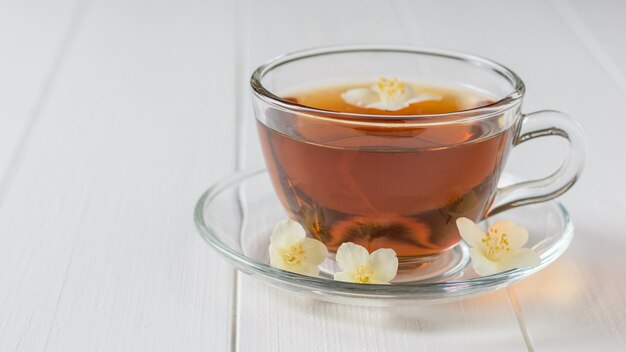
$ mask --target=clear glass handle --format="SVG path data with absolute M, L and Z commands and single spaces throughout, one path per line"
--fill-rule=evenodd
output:
M 490 216 L 509 209 L 519 206 L 551 200 L 565 193 L 578 179 L 583 169 L 585 156 L 585 138 L 581 126 L 567 115 L 559 111 L 543 110 L 522 116 L 522 123 L 516 139 L 514 141 L 514 146 L 536 138 L 547 136 L 558 136 L 569 140 L 569 154 L 559 169 L 551 175 L 541 179 L 521 182 L 497 189 L 495 200 L 487 215 Z

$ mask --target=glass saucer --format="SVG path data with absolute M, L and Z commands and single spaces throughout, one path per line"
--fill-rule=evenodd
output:
M 241 271 L 273 286 L 325 301 L 357 305 L 380 306 L 404 304 L 423 304 L 455 300 L 501 288 L 541 270 L 560 256 L 567 248 L 573 236 L 573 225 L 566 210 L 560 203 L 553 201 L 516 208 L 502 213 L 483 221 L 480 225 L 484 228 L 491 222 L 500 219 L 509 219 L 527 228 L 530 234 L 529 245 L 542 257 L 538 267 L 516 269 L 489 276 L 478 276 L 471 267 L 466 246 L 461 244 L 449 250 L 442 256 L 443 264 L 431 266 L 436 269 L 426 273 L 420 269 L 400 271 L 398 279 L 391 285 L 368 285 L 333 281 L 331 273 L 335 264 L 331 255 L 323 264 L 320 277 L 309 277 L 270 267 L 268 253 L 269 236 L 276 223 L 288 217 L 275 194 L 267 172 L 263 169 L 237 173 L 216 184 L 205 192 L 196 204 L 195 221 L 203 239 Z M 507 184 L 514 179 L 504 174 L 500 183 Z

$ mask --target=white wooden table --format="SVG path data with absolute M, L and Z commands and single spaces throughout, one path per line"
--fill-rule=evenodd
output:
M 73 0 L 0 0 L 0 351 L 460 351 L 626 351 L 626 138 L 626 1 L 351 1 Z M 350 43 L 387 43 L 435 46 L 470 52 L 500 61 L 518 72 L 527 83 L 526 112 L 545 107 L 563 110 L 577 117 L 588 135 L 588 161 L 582 180 L 563 200 L 576 224 L 575 240 L 566 254 L 547 269 L 511 287 L 461 302 L 428 307 L 372 309 L 328 304 L 304 299 L 260 284 L 236 272 L 198 237 L 192 221 L 192 207 L 207 186 L 232 172 L 261 163 L 247 81 L 251 70 L 274 55 L 307 47 Z M 548 142 L 529 143 L 515 151 L 507 170 L 530 177 L 544 174 L 557 166 L 565 146 L 559 144 L 544 151 Z

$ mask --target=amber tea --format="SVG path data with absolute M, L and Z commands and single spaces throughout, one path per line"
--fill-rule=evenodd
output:
M 487 124 L 454 124 L 415 127 L 396 115 L 428 115 L 429 119 L 437 120 L 436 114 L 449 114 L 490 104 L 491 100 L 477 92 L 463 89 L 425 85 L 413 85 L 409 87 L 416 96 L 425 97 L 387 110 L 367 105 L 367 91 L 351 101 L 346 93 L 374 87 L 382 82 L 367 82 L 362 84 L 338 85 L 292 92 L 282 97 L 298 104 L 326 111 L 360 114 L 344 123 L 333 120 L 275 110 L 268 112 L 267 123 L 257 122 L 263 151 L 273 184 L 283 205 L 294 218 L 306 227 L 310 235 L 322 241 L 333 252 L 341 243 L 349 241 L 365 246 L 370 252 L 379 248 L 393 248 L 402 261 L 438 254 L 456 244 L 460 238 L 454 221 L 461 216 L 479 221 L 491 204 L 504 160 L 512 143 L 515 127 L 491 126 Z M 388 80 L 382 83 L 389 89 L 408 89 Z

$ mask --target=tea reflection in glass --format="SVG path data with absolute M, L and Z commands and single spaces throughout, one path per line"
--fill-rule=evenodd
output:
M 341 95 L 350 89 L 368 87 L 377 82 L 366 82 L 352 85 L 334 85 L 290 92 L 282 98 L 295 103 L 325 111 L 350 113 L 356 116 L 344 123 L 322 118 L 272 109 L 266 111 L 266 122 L 257 122 L 264 155 L 274 186 L 283 205 L 295 219 L 305 226 L 311 235 L 326 244 L 333 252 L 344 242 L 349 241 L 365 246 L 370 252 L 379 248 L 394 248 L 401 260 L 431 256 L 452 247 L 460 240 L 454 221 L 460 216 L 480 220 L 491 204 L 504 161 L 513 140 L 516 125 L 502 126 L 502 119 L 493 119 L 487 123 L 422 126 L 413 126 L 393 117 L 403 115 L 428 115 L 452 113 L 490 104 L 491 99 L 473 90 L 432 85 L 410 85 L 415 93 L 438 98 L 414 103 L 404 108 L 392 111 L 357 106 L 346 102 Z

